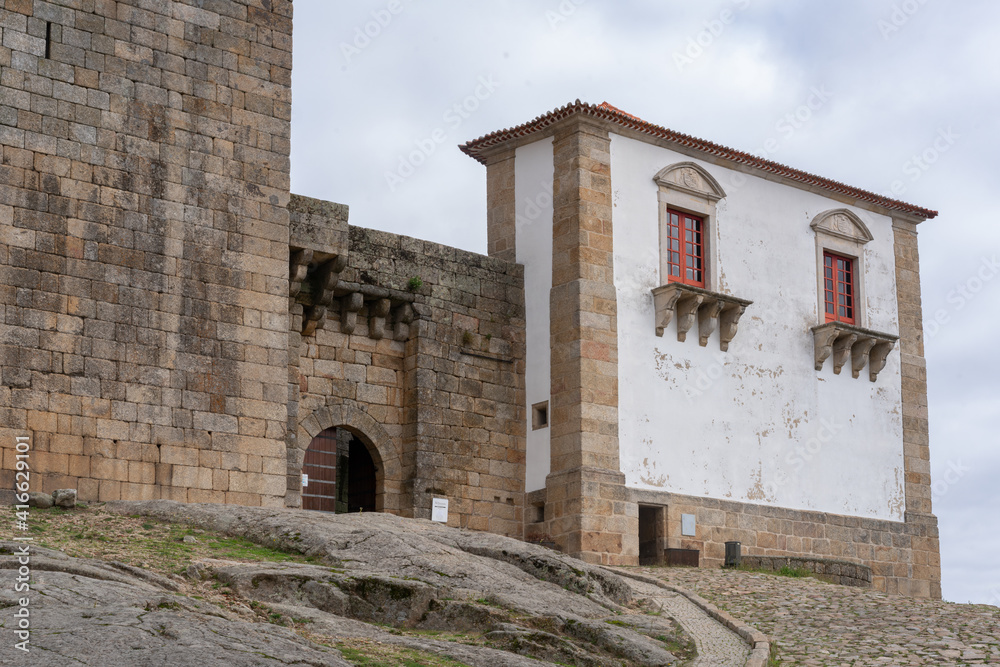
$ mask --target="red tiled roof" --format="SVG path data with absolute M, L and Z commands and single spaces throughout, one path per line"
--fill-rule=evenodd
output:
M 748 165 L 762 171 L 778 175 L 803 184 L 822 188 L 840 194 L 927 219 L 937 217 L 937 211 L 920 207 L 805 172 L 737 150 L 670 130 L 643 120 L 625 112 L 605 102 L 599 105 L 593 105 L 577 101 L 542 115 L 533 120 L 518 126 L 493 132 L 458 147 L 465 153 L 485 165 L 484 151 L 512 139 L 525 137 L 540 131 L 574 114 L 580 113 L 609 121 L 643 134 L 662 139 L 740 164 Z

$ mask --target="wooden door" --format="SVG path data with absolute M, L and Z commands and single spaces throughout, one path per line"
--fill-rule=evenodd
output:
M 338 440 L 336 427 L 325 430 L 313 438 L 306 452 L 302 472 L 305 477 L 302 492 L 302 509 L 332 512 L 336 512 L 337 488 L 337 470 Z

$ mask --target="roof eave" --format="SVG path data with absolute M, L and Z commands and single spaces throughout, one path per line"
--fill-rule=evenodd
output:
M 561 122 L 577 114 L 583 114 L 607 121 L 616 132 L 624 135 L 631 134 L 641 140 L 653 139 L 667 143 L 681 152 L 687 153 L 730 168 L 781 181 L 793 186 L 816 191 L 869 208 L 881 209 L 889 215 L 900 215 L 915 223 L 936 217 L 937 212 L 799 170 L 714 143 L 686 135 L 649 123 L 609 105 L 591 105 L 577 101 L 556 109 L 521 125 L 493 132 L 459 146 L 461 151 L 483 164 L 495 153 L 535 141 L 551 134 Z

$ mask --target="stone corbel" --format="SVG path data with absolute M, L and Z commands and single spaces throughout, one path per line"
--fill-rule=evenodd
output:
M 838 338 L 833 345 L 833 366 L 834 374 L 839 374 L 841 369 L 851 354 L 852 347 L 858 339 L 857 334 L 849 333 Z
M 341 298 L 341 332 L 347 334 L 352 334 L 355 330 L 357 322 L 357 315 L 365 303 L 363 296 L 360 292 L 354 292 L 346 295 Z
M 376 340 L 382 339 L 385 335 L 385 331 L 386 319 L 389 314 L 391 306 L 391 300 L 387 298 L 375 300 L 370 306 L 369 331 L 369 337 Z
M 412 305 L 408 303 L 403 303 L 395 308 L 394 323 L 394 333 L 393 338 L 397 341 L 407 341 L 410 335 L 410 325 L 414 318 L 414 311 Z
M 704 299 L 704 295 L 694 294 L 688 294 L 679 300 L 677 307 L 677 340 L 683 343 L 686 339 L 686 335 L 693 325 L 700 307 Z
M 313 304 L 327 306 L 331 305 L 340 274 L 346 266 L 346 256 L 338 255 L 320 265 L 316 271 L 313 283 Z
M 663 332 L 672 320 L 674 314 L 677 301 L 682 293 L 678 290 L 664 291 L 661 287 L 661 291 L 654 290 L 654 306 L 656 317 L 656 325 L 655 330 L 656 336 L 661 337 Z
M 705 304 L 698 310 L 699 337 L 699 345 L 703 347 L 707 346 L 708 340 L 711 334 L 715 329 L 718 321 L 718 317 L 725 304 L 721 301 L 716 301 Z
M 711 335 L 718 326 L 720 333 L 720 348 L 726 352 L 737 331 L 740 318 L 747 308 L 753 302 L 702 288 L 676 283 L 670 283 L 653 290 L 655 318 L 655 331 L 657 336 L 661 336 L 670 322 L 676 319 L 677 325 L 678 341 L 684 342 L 688 331 L 692 328 L 697 318 L 699 332 L 699 345 L 706 346 Z
M 324 327 L 328 308 L 332 304 L 334 292 L 338 282 L 340 273 L 346 267 L 347 259 L 345 255 L 337 255 L 325 261 L 315 269 L 311 280 L 312 294 L 312 304 L 304 311 L 302 334 L 308 336 L 314 334 L 316 330 Z
M 869 368 L 869 380 L 875 382 L 878 374 L 885 366 L 888 354 L 893 348 L 898 337 L 894 335 L 875 331 L 839 322 L 831 322 L 811 328 L 814 338 L 815 369 L 821 370 L 826 359 L 833 356 L 833 372 L 837 375 L 850 358 L 853 378 L 858 378 L 866 364 Z
M 737 332 L 740 318 L 746 309 L 746 306 L 735 304 L 736 305 L 728 304 L 723 310 L 720 316 L 720 346 L 722 351 L 728 351 L 729 342 L 734 338 Z
M 314 335 L 316 330 L 323 328 L 325 322 L 327 307 L 320 305 L 318 306 L 311 306 L 305 309 L 302 320 L 302 336 L 308 336 Z
M 294 297 L 298 295 L 301 289 L 302 282 L 306 277 L 309 265 L 312 261 L 313 257 L 313 251 L 309 249 L 299 249 L 291 252 L 289 263 L 289 296 Z
M 894 342 L 884 342 L 880 341 L 875 344 L 869 355 L 869 378 L 871 382 L 875 382 L 879 372 L 885 367 L 888 355 L 894 347 Z
M 869 362 L 870 353 L 877 341 L 869 338 L 858 341 L 851 350 L 852 358 L 852 375 L 855 379 L 859 377 L 860 372 Z
M 838 330 L 833 328 L 823 329 L 814 329 L 814 340 L 815 370 L 821 370 L 827 358 L 832 354 L 834 342 L 840 334 Z

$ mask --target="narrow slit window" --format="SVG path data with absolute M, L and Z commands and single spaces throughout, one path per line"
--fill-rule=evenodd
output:
M 51 59 L 52 30 L 53 27 L 51 22 L 47 22 L 46 25 L 45 52 L 45 59 Z
M 549 423 L 548 414 L 548 401 L 537 403 L 532 406 L 532 430 L 536 430 L 548 427 Z
M 830 322 L 836 321 L 851 324 L 855 324 L 855 292 L 854 261 L 850 258 L 824 251 L 824 295 L 825 321 Z
M 702 218 L 674 210 L 667 210 L 667 261 L 668 271 L 667 282 L 678 282 L 689 285 L 704 287 L 704 242 L 703 238 L 704 222 Z

